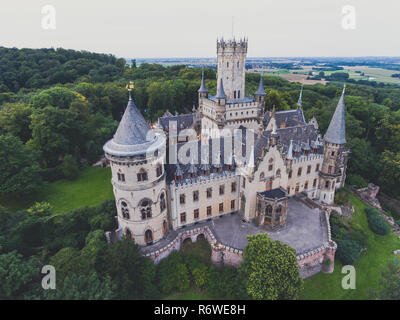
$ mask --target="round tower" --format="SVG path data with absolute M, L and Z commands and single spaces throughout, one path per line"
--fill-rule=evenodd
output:
M 112 183 L 118 215 L 118 239 L 124 236 L 134 239 L 138 245 L 149 245 L 163 238 L 168 229 L 167 194 L 164 164 L 166 149 L 166 139 L 162 134 L 153 132 L 135 105 L 134 101 L 130 98 L 123 116 L 114 137 L 104 145 L 105 158 L 109 160 L 112 173 Z

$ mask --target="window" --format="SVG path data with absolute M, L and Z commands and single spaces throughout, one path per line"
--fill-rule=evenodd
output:
M 304 189 L 307 190 L 308 188 L 308 181 L 306 181 L 304 185 Z
M 160 197 L 160 208 L 161 212 L 165 210 L 166 206 L 165 195 L 163 192 Z
M 237 188 L 236 183 L 237 182 L 232 182 L 231 187 L 231 192 L 236 192 L 236 186 Z
M 279 168 L 276 172 L 276 176 L 279 177 L 281 176 L 281 171 Z
M 194 212 L 194 219 L 198 219 L 199 217 L 199 209 L 195 209 Z
M 243 182 L 242 187 L 245 188 L 246 180 L 245 176 L 244 178 L 243 176 Z
M 198 201 L 199 199 L 199 191 L 194 191 L 193 194 L 193 201 Z
M 227 67 L 229 67 L 229 62 L 227 62 Z
M 148 180 L 148 176 L 146 170 L 145 171 L 142 167 L 137 175 L 137 178 L 139 182 L 143 181 L 147 181 Z
M 313 183 L 313 187 L 316 187 L 317 183 L 317 179 L 314 179 Z
M 122 201 L 121 204 L 121 211 L 123 218 L 128 219 L 130 218 L 129 211 L 127 204 L 125 201 Z
M 207 216 L 211 216 L 212 214 L 212 208 L 213 207 L 209 206 L 207 208 Z
M 271 164 L 268 166 L 268 170 L 271 171 L 273 170 L 273 165 Z
M 320 167 L 320 164 L 317 164 L 316 167 L 315 171 L 318 172 Z
M 288 176 L 289 179 L 292 178 L 292 170 L 290 170 Z
M 237 66 L 239 69 L 239 62 L 237 62 Z
M 325 189 L 326 187 L 328 189 L 330 185 L 329 181 L 326 181 L 325 185 Z
M 219 213 L 222 213 L 224 211 L 223 207 L 223 203 L 219 203 Z
M 207 198 L 211 198 L 212 196 L 212 188 L 207 188 L 206 192 L 207 196 Z
M 181 223 L 185 223 L 186 221 L 186 213 L 184 212 L 180 214 L 180 221 Z
M 185 194 L 180 194 L 180 204 L 185 204 Z
M 307 170 L 307 174 L 310 174 L 311 170 L 311 165 L 308 165 Z
M 335 152 L 333 150 L 331 153 L 332 158 L 335 154 Z
M 259 176 L 260 181 L 263 181 L 265 179 L 265 175 L 264 172 L 261 172 L 260 177 Z
M 161 164 L 158 164 L 156 170 L 156 176 L 158 177 L 162 175 L 162 168 Z
M 168 229 L 168 225 L 166 220 L 164 220 L 163 223 L 163 233 L 165 236 L 165 232 L 166 233 Z
M 118 177 L 118 181 L 120 181 L 125 182 L 125 175 L 121 173 L 117 173 Z
M 272 214 L 273 209 L 271 205 L 267 205 L 266 210 L 265 208 L 265 212 L 266 216 L 271 216 Z
M 240 90 L 238 90 L 238 99 L 240 99 Z
M 152 217 L 152 213 L 151 204 L 150 200 L 146 199 L 142 199 L 144 200 L 141 200 L 139 206 L 141 214 L 141 216 L 143 220 Z
M 234 210 L 235 208 L 235 200 L 231 200 L 231 209 Z
M 234 99 L 236 99 L 236 89 L 234 92 Z
M 224 185 L 220 185 L 219 188 L 219 193 L 220 195 L 224 195 L 224 191 L 225 187 L 224 189 L 225 186 Z
M 145 240 L 147 244 L 151 244 L 153 240 L 153 234 L 151 230 L 146 230 L 145 235 Z
M 302 172 L 302 167 L 299 167 L 298 170 L 297 176 L 301 176 Z
M 268 191 L 272 189 L 272 180 L 270 179 L 268 179 L 266 183 L 266 191 Z
M 329 166 L 328 169 L 328 174 L 331 174 L 332 172 L 332 166 Z

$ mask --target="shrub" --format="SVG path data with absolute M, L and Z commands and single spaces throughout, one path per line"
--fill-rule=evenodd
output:
M 374 208 L 370 207 L 366 207 L 365 210 L 367 217 L 369 228 L 375 233 L 381 235 L 385 235 L 389 232 L 389 228 L 387 224 L 383 218 L 381 216 L 378 210 Z
M 336 256 L 344 265 L 351 265 L 359 258 L 362 248 L 362 246 L 360 242 L 356 240 L 348 239 L 340 239 L 336 240 L 338 248 L 337 247 Z
M 353 185 L 359 188 L 363 188 L 367 186 L 367 183 L 364 178 L 358 175 L 354 174 L 351 174 L 347 175 L 347 182 L 351 185 Z
M 61 166 L 61 169 L 66 179 L 73 180 L 74 180 L 78 177 L 79 173 L 79 168 L 76 159 L 71 155 L 66 155 L 64 158 L 64 160 Z
M 335 197 L 335 203 L 339 205 L 347 205 L 349 201 L 349 195 L 347 191 L 342 189 L 343 190 L 339 190 L 341 191 L 336 192 Z

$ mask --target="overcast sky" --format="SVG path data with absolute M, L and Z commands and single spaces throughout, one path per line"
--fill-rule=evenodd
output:
M 50 0 L 0 0 L 0 46 L 13 47 L 60 47 L 114 54 L 118 56 L 140 58 L 163 57 L 214 57 L 216 53 L 215 38 L 223 36 L 228 39 L 232 34 L 232 16 L 234 21 L 234 35 L 238 38 L 245 35 L 249 40 L 248 57 L 310 56 L 400 56 L 400 0 L 222 0 Z M 45 15 L 41 13 L 44 5 L 52 5 L 56 13 L 55 19 L 56 29 L 42 29 L 42 21 Z M 353 6 L 355 15 L 355 23 L 347 19 L 349 12 L 342 14 L 343 6 Z M 348 29 L 343 28 L 343 18 Z

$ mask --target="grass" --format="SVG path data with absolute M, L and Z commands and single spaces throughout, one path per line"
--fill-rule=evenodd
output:
M 355 196 L 350 193 L 350 200 L 355 209 L 352 219 L 353 223 L 365 230 L 368 235 L 367 250 L 361 254 L 360 258 L 354 265 L 356 272 L 356 289 L 352 290 L 344 290 L 341 286 L 341 282 L 345 274 L 341 274 L 342 265 L 339 261 L 335 261 L 335 271 L 331 274 L 327 274 L 319 273 L 305 280 L 303 293 L 301 299 L 315 299 L 319 300 L 330 299 L 351 299 L 358 300 L 370 298 L 370 289 L 379 289 L 379 284 L 380 272 L 383 266 L 390 260 L 394 260 L 393 250 L 400 249 L 400 239 L 392 232 L 384 236 L 376 235 L 369 229 L 366 216 L 364 209 L 367 206 Z
M 83 206 L 95 206 L 107 199 L 112 199 L 113 195 L 112 186 L 110 182 L 111 178 L 111 172 L 110 168 L 92 167 L 87 167 L 81 171 L 78 179 L 71 181 L 62 179 L 48 184 L 36 193 L 32 195 L 20 198 L 4 197 L 0 198 L 0 204 L 13 212 L 28 208 L 36 201 L 42 202 L 43 201 L 49 202 L 54 208 L 54 213 L 65 213 Z

